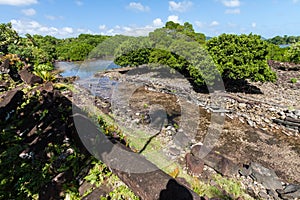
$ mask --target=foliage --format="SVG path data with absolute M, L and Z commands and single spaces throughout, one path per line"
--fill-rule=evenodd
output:
M 81 34 L 76 38 L 69 38 L 61 41 L 60 45 L 58 45 L 57 50 L 57 58 L 58 60 L 77 61 L 82 61 L 86 59 L 93 49 L 108 38 L 110 38 L 108 36 L 96 35 L 85 34 Z
M 245 79 L 249 78 L 254 81 L 273 81 L 276 79 L 276 75 L 270 68 L 267 64 L 268 45 L 265 41 L 261 40 L 260 36 L 251 34 L 247 35 L 243 34 L 238 36 L 239 35 L 227 34 L 223 34 L 219 36 L 211 39 L 207 43 L 207 48 L 218 68 L 223 77 L 233 79 Z
M 298 79 L 297 81 L 297 78 L 292 78 L 290 79 L 291 83 L 297 83 Z
M 21 130 L 28 126 L 28 120 L 24 119 L 20 114 L 25 112 L 29 117 L 36 113 L 35 118 L 45 122 L 45 118 L 49 117 L 50 113 L 47 109 L 42 109 L 40 104 L 38 103 L 41 96 L 39 92 L 32 93 L 30 88 L 25 88 L 24 91 L 26 93 L 24 103 L 13 113 L 8 121 L 0 123 L 1 132 L 0 133 L 0 167 L 2 170 L 0 176 L 0 199 L 37 199 L 41 188 L 60 172 L 63 172 L 70 169 L 73 173 L 77 174 L 79 171 L 78 163 L 81 163 L 83 158 L 74 145 L 74 144 L 69 145 L 58 143 L 48 143 L 48 145 L 43 153 L 52 156 L 47 158 L 43 156 L 36 156 L 39 152 L 31 151 L 21 157 L 19 154 L 26 149 L 30 149 L 26 139 L 21 133 L 16 134 Z M 69 149 L 70 147 L 75 151 L 65 159 L 64 162 L 58 165 L 61 159 L 61 154 Z M 65 113 L 66 109 L 58 109 L 55 113 L 59 116 L 70 115 Z M 34 134 L 37 136 L 42 132 L 41 128 L 37 128 Z
M 42 64 L 35 64 L 33 70 L 34 70 L 33 73 L 38 76 L 42 78 L 45 81 L 54 81 L 55 79 L 56 73 L 58 72 L 53 72 L 54 68 L 53 64 L 49 63 L 46 63 Z
M 19 70 L 20 69 L 22 68 L 23 64 L 21 60 L 18 55 L 14 54 L 9 54 L 11 53 L 7 54 L 3 56 L 0 58 L 0 62 L 3 62 L 8 59 L 9 61 L 9 65 L 12 67 L 10 68 L 15 68 Z
M 90 58 L 111 58 L 115 55 L 116 51 L 120 44 L 130 38 L 134 38 L 133 37 L 121 35 L 116 35 L 112 37 L 109 37 L 99 44 L 90 52 L 89 57 Z
M 104 197 L 101 197 L 101 199 L 127 199 L 138 200 L 139 198 L 135 196 L 133 192 L 123 183 L 119 180 L 119 178 L 110 171 L 106 165 L 99 161 L 93 161 L 92 163 L 93 167 L 90 170 L 87 176 L 84 177 L 85 180 L 91 184 L 97 186 L 95 187 L 100 187 L 103 185 L 105 185 L 113 189 L 112 190 L 112 191 Z
M 128 66 L 137 66 L 148 63 L 151 50 L 150 49 L 150 42 L 148 38 L 142 37 L 138 37 L 136 38 L 132 37 L 123 42 L 116 50 L 115 54 L 116 60 L 115 58 L 115 63 L 123 67 Z
M 103 163 L 99 162 L 94 162 L 93 164 L 94 166 L 90 171 L 89 173 L 84 179 L 93 185 L 97 186 L 95 187 L 100 187 L 104 182 L 105 181 L 112 175 L 112 173 Z
M 115 63 L 121 66 L 136 66 L 144 64 L 151 64 L 168 66 L 176 70 L 184 75 L 193 79 L 196 84 L 202 84 L 213 85 L 215 80 L 218 76 L 218 72 L 215 67 L 206 50 L 201 45 L 205 40 L 205 36 L 202 34 L 195 33 L 193 28 L 189 23 L 185 23 L 182 25 L 172 22 L 167 22 L 164 28 L 157 29 L 153 32 L 149 33 L 149 37 L 130 38 L 120 44 L 115 53 Z
M 288 47 L 282 48 L 277 45 L 273 44 L 269 44 L 269 48 L 268 49 L 269 53 L 267 57 L 268 60 L 272 60 L 284 62 L 288 62 L 288 58 L 286 57 L 286 53 L 288 49 Z
M 294 63 L 298 63 L 296 64 L 300 63 L 300 42 L 299 42 L 297 43 L 296 43 L 290 46 L 285 55 L 286 55 L 286 56 L 288 60 L 289 61 Z
M 276 45 L 283 45 L 292 44 L 300 41 L 300 36 L 290 36 L 284 35 L 283 37 L 281 36 L 276 36 L 267 40 L 269 42 Z
M 182 25 L 179 24 L 172 21 L 168 21 L 165 26 L 166 29 L 173 30 L 178 33 L 180 33 L 201 44 L 204 44 L 206 39 L 205 35 L 202 33 L 196 33 L 193 28 L 193 27 L 190 23 L 186 22 Z
M 58 57 L 59 60 L 78 61 L 81 61 L 85 59 L 93 48 L 93 46 L 89 44 L 88 44 L 75 41 L 73 42 L 57 47 Z
M 12 28 L 12 24 L 10 23 L 4 24 L 6 23 L 1 23 L 0 26 L 0 53 L 6 54 L 7 52 L 8 54 L 8 45 L 12 44 L 16 44 L 18 40 L 19 37 L 16 31 Z

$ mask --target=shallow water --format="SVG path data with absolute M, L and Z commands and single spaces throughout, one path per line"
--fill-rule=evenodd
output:
M 92 78 L 96 72 L 98 72 L 110 69 L 118 68 L 121 66 L 116 65 L 113 61 L 105 60 L 95 60 L 97 61 L 92 61 L 86 62 L 88 61 L 80 62 L 59 62 L 55 63 L 55 67 L 58 69 L 63 71 L 64 72 L 60 73 L 63 77 L 77 76 L 81 79 L 85 79 Z
M 89 90 L 93 95 L 98 96 L 104 99 L 110 99 L 112 94 L 113 88 L 117 83 L 116 81 L 112 80 L 107 77 L 103 77 L 99 78 L 93 76 L 97 72 L 103 71 L 121 67 L 117 65 L 112 61 L 104 60 L 98 60 L 96 61 L 84 62 L 78 63 L 80 62 L 57 62 L 55 66 L 58 69 L 64 71 L 60 75 L 64 77 L 76 76 L 80 79 L 74 83 L 77 84 Z

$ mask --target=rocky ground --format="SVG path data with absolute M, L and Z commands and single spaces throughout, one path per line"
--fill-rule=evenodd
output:
M 271 64 L 279 77 L 276 83 L 256 83 L 244 81 L 225 81 L 225 90 L 208 93 L 204 91 L 196 92 L 187 79 L 167 69 L 152 69 L 145 66 L 133 69 L 120 69 L 100 73 L 93 79 L 86 82 L 78 80 L 74 86 L 77 93 L 64 90 L 63 95 L 56 88 L 60 85 L 43 81 L 26 69 L 22 70 L 15 76 L 5 73 L 1 75 L 0 90 L 1 143 L 2 159 L 8 161 L 0 164 L 4 169 L 11 165 L 17 178 L 9 179 L 12 174 L 11 170 L 5 170 L 1 175 L 6 190 L 20 192 L 20 194 L 11 194 L 0 190 L 0 196 L 10 198 L 20 195 L 39 193 L 39 197 L 44 199 L 61 198 L 67 193 L 65 187 L 78 188 L 81 195 L 95 187 L 83 179 L 90 167 L 90 158 L 77 135 L 78 130 L 74 127 L 72 103 L 81 104 L 92 108 L 96 106 L 113 119 L 116 123 L 127 135 L 126 144 L 129 140 L 130 149 L 176 178 L 175 190 L 182 188 L 176 181 L 201 194 L 210 191 L 210 197 L 230 199 L 300 199 L 300 148 L 299 129 L 300 125 L 299 84 L 300 71 L 297 67 L 275 62 Z M 153 174 L 146 176 L 136 176 L 135 180 L 143 180 L 146 184 L 140 187 L 164 189 L 165 183 L 152 186 Z M 112 188 L 102 187 L 85 198 L 87 199 L 109 194 Z M 117 173 L 132 182 L 134 175 Z M 167 180 L 171 177 L 161 172 L 154 172 L 164 178 L 160 180 Z M 167 187 L 162 196 L 172 195 Z M 92 102 L 84 101 L 90 97 L 86 90 L 90 91 Z M 119 140 L 121 135 L 112 135 L 113 139 Z M 195 185 L 195 180 L 201 181 L 201 186 Z M 133 181 L 131 187 L 137 187 L 137 183 Z M 174 184 L 174 180 L 167 185 Z M 12 80 L 13 76 L 17 81 Z M 246 191 L 245 195 L 241 190 Z
M 279 77 L 276 83 L 256 83 L 244 81 L 238 82 L 224 82 L 225 90 L 212 93 L 194 92 L 188 81 L 179 75 L 173 74 L 163 70 L 150 70 L 143 68 L 128 71 L 128 69 L 102 73 L 98 74 L 97 77 L 108 77 L 120 83 L 116 85 L 108 83 L 114 91 L 105 98 L 112 104 L 110 112 L 117 119 L 122 119 L 122 125 L 133 128 L 130 130 L 142 130 L 151 134 L 145 140 L 145 145 L 136 145 L 137 151 L 141 152 L 146 150 L 148 145 L 154 137 L 161 142 L 162 148 L 155 152 L 169 161 L 179 162 L 188 173 L 203 179 L 209 179 L 210 175 L 207 176 L 207 168 L 228 177 L 234 177 L 241 181 L 243 186 L 253 198 L 270 199 L 296 199 L 300 197 L 300 151 L 299 146 L 300 108 L 298 103 L 300 97 L 299 82 L 293 82 L 291 78 L 300 78 L 300 72 L 297 68 L 290 69 L 286 67 L 273 67 Z M 93 89 L 98 85 L 89 85 Z

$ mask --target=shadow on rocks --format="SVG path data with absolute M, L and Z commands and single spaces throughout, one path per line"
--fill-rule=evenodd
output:
M 240 79 L 236 80 L 232 79 L 223 79 L 224 83 L 225 89 L 227 92 L 238 93 L 255 94 L 263 94 L 261 90 L 257 87 L 253 85 L 246 80 Z
M 170 179 L 167 184 L 166 189 L 165 189 L 160 192 L 160 196 L 159 200 L 193 200 L 193 197 L 189 190 L 183 186 L 179 184 L 176 180 L 172 179 Z

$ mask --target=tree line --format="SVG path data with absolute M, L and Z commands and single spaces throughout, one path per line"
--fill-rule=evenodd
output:
M 239 79 L 250 79 L 256 81 L 275 81 L 276 75 L 267 64 L 267 60 L 273 60 L 300 63 L 300 42 L 297 42 L 288 47 L 282 48 L 277 45 L 272 39 L 268 40 L 263 40 L 260 35 L 250 34 L 246 35 L 224 34 L 206 40 L 206 36 L 202 33 L 197 33 L 189 22 L 182 24 L 171 22 L 166 23 L 164 27 L 156 29 L 147 36 L 141 37 L 135 37 L 119 35 L 113 36 L 82 34 L 74 38 L 59 39 L 52 36 L 31 35 L 27 34 L 23 37 L 19 36 L 10 23 L 4 24 L 0 24 L 0 53 L 4 55 L 18 55 L 21 61 L 25 61 L 36 71 L 51 71 L 53 67 L 52 63 L 57 60 L 66 61 L 82 61 L 86 59 L 103 58 L 114 59 L 115 63 L 122 67 L 127 66 L 136 66 L 144 64 L 162 65 L 166 65 L 180 72 L 191 79 L 197 84 L 207 84 L 216 79 L 217 74 L 220 74 L 222 78 Z M 16 62 L 16 68 L 21 68 L 23 62 Z M 284 37 L 287 41 L 291 41 L 291 37 Z

